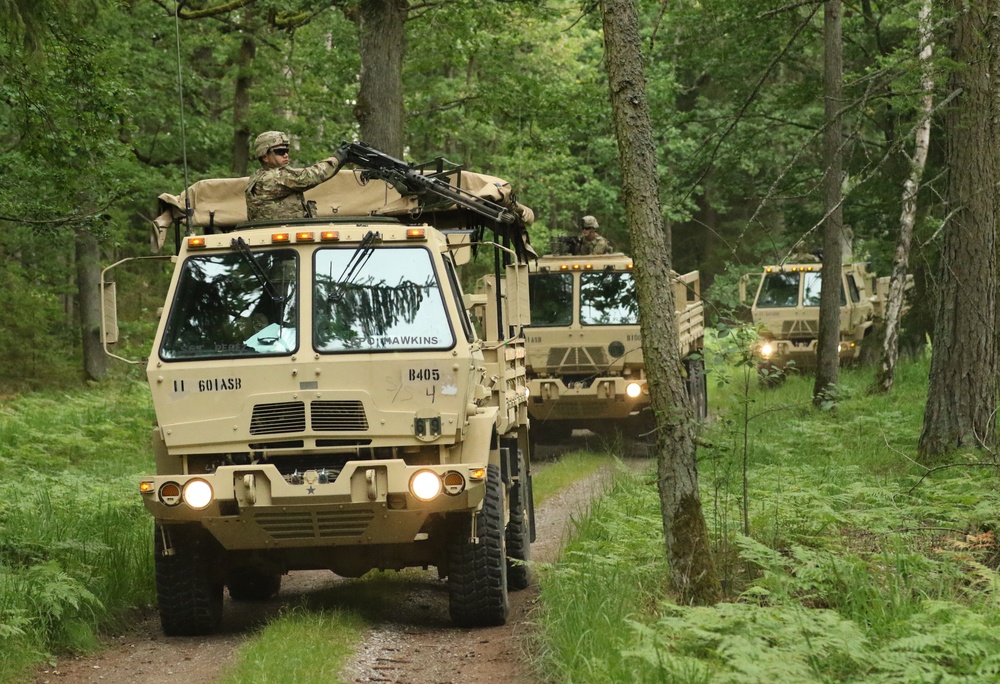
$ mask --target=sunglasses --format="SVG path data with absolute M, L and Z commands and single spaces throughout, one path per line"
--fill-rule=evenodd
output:
M 286 148 L 275 148 L 277 149 L 272 149 L 271 152 L 275 155 L 280 156 L 287 155 L 290 149 Z

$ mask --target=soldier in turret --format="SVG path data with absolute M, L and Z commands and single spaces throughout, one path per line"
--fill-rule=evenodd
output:
M 579 254 L 586 255 L 596 255 L 612 253 L 613 249 L 609 241 L 597 232 L 598 226 L 597 219 L 593 216 L 583 216 L 581 223 L 582 238 Z
M 245 191 L 248 220 L 252 221 L 274 219 L 305 218 L 313 216 L 313 211 L 302 193 L 333 177 L 340 169 L 347 157 L 347 146 L 342 146 L 330 157 L 305 168 L 289 167 L 289 139 L 286 133 L 278 131 L 267 131 L 256 137 L 253 147 L 254 155 L 262 166 L 250 176 Z

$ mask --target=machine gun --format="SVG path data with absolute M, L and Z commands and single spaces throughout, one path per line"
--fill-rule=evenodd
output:
M 581 251 L 583 242 L 581 237 L 577 236 L 555 236 L 551 238 L 550 249 L 554 255 L 578 255 Z
M 365 169 L 362 173 L 362 180 L 379 179 L 389 184 L 401 195 L 415 195 L 425 202 L 429 197 L 435 200 L 427 204 L 453 203 L 490 219 L 499 224 L 514 224 L 517 220 L 516 214 L 502 205 L 477 196 L 448 181 L 445 177 L 452 173 L 460 173 L 460 167 L 444 168 L 444 159 L 436 159 L 437 169 L 428 170 L 426 165 L 416 165 L 398 160 L 377 150 L 364 142 L 343 143 L 348 152 L 347 161 Z

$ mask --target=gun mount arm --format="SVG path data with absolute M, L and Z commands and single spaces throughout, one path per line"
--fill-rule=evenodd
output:
M 461 188 L 461 167 L 439 158 L 434 163 L 437 169 L 429 170 L 429 164 L 417 165 L 399 160 L 381 152 L 364 142 L 343 143 L 348 153 L 346 161 L 364 169 L 362 180 L 379 179 L 389 184 L 401 195 L 416 196 L 426 208 L 444 204 L 454 204 L 493 221 L 492 230 L 498 237 L 512 242 L 519 257 L 524 261 L 531 255 L 532 251 L 524 238 L 522 221 L 516 212 L 505 206 L 474 194 Z M 448 179 L 450 175 L 455 175 L 455 183 Z

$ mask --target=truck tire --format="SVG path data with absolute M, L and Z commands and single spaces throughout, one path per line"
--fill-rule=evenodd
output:
M 216 552 L 212 545 L 213 540 L 200 529 L 190 530 L 172 526 L 155 525 L 155 568 L 157 597 L 162 630 L 166 636 L 190 636 L 214 633 L 221 627 L 223 598 L 223 582 L 215 576 L 213 563 L 216 559 Z M 165 553 L 165 536 L 169 541 L 171 556 Z
M 497 626 L 505 623 L 509 609 L 507 579 L 507 568 L 504 527 L 504 490 L 499 467 L 488 466 L 485 498 L 482 510 L 477 515 L 478 544 L 469 540 L 469 528 L 464 524 L 454 533 L 449 550 L 449 604 L 452 621 L 458 626 L 465 627 Z
M 232 574 L 226 583 L 231 599 L 237 602 L 267 601 L 277 595 L 280 590 L 282 575 L 278 573 L 272 573 L 256 568 L 244 568 Z
M 529 516 L 530 482 L 526 474 L 526 465 L 523 453 L 518 450 L 518 471 L 520 478 L 510 489 L 510 519 L 506 531 L 507 563 L 507 586 L 509 590 L 524 590 L 530 583 L 530 573 L 527 563 L 530 559 L 530 521 Z

